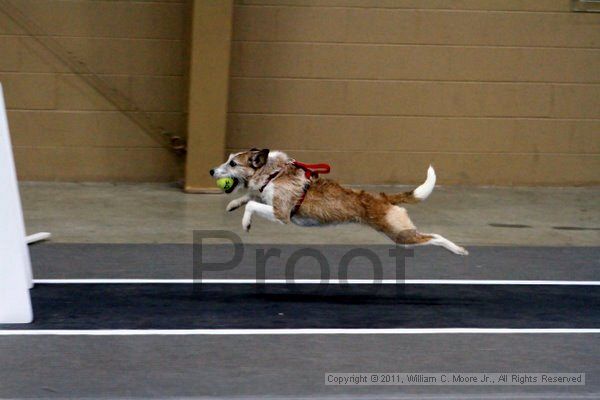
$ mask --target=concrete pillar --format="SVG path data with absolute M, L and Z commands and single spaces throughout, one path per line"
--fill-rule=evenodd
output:
M 195 0 L 193 5 L 192 20 L 188 117 L 188 150 L 186 164 L 186 174 L 185 191 L 193 193 L 218 192 L 208 172 L 210 168 L 223 162 L 225 151 L 225 140 L 231 36 L 233 0 Z

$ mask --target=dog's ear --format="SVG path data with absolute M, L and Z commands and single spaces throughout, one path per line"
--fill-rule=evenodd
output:
M 251 155 L 250 159 L 250 163 L 253 168 L 260 168 L 266 164 L 268 157 L 269 151 L 271 150 L 267 149 L 263 149 L 261 150 L 257 150 Z

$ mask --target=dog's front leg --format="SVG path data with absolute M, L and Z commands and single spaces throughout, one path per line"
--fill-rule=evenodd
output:
M 245 195 L 231 201 L 226 207 L 226 211 L 232 211 L 248 203 L 252 198 L 250 194 Z
M 250 230 L 252 219 L 252 214 L 256 213 L 260 216 L 270 221 L 276 222 L 277 221 L 281 222 L 275 216 L 274 211 L 272 206 L 264 204 L 254 201 L 249 201 L 246 206 L 242 222 L 243 229 L 247 232 Z

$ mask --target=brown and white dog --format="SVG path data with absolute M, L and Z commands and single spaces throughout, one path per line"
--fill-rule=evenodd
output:
M 287 223 L 292 222 L 298 225 L 309 226 L 354 222 L 366 224 L 385 234 L 397 244 L 409 247 L 419 245 L 438 245 L 458 255 L 467 255 L 468 251 L 438 234 L 418 232 L 408 216 L 406 209 L 397 205 L 403 203 L 416 203 L 426 199 L 432 193 L 436 180 L 434 169 L 429 167 L 426 181 L 414 190 L 397 194 L 373 193 L 346 188 L 329 179 L 307 177 L 304 170 L 293 164 L 294 160 L 281 151 L 271 151 L 267 149 L 253 149 L 231 155 L 225 163 L 209 171 L 215 179 L 226 177 L 234 178 L 234 184 L 226 193 L 231 193 L 243 187 L 249 190 L 246 194 L 230 202 L 226 209 L 232 211 L 246 204 L 242 225 L 245 231 L 250 230 L 253 213 L 274 222 Z

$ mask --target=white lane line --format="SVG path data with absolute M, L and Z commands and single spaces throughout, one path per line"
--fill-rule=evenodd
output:
M 351 279 L 347 280 L 331 279 L 324 281 L 317 279 L 298 279 L 294 280 L 278 279 L 268 279 L 264 280 L 248 279 L 204 279 L 200 280 L 188 279 L 34 279 L 34 283 L 41 284 L 190 284 L 194 283 L 201 284 L 339 284 L 343 283 L 352 284 L 413 284 L 417 285 L 421 284 L 440 285 L 566 285 L 589 286 L 600 286 L 600 281 L 576 281 L 554 280 L 465 280 L 443 279 L 411 279 L 401 280 L 387 279 L 378 281 L 374 281 L 369 279 Z
M 391 328 L 387 329 L 150 329 L 146 330 L 116 329 L 80 330 L 0 330 L 0 336 L 16 336 L 21 335 L 28 336 L 51 335 L 74 336 L 78 335 L 89 336 L 131 336 L 154 335 L 167 335 L 171 336 L 184 335 L 353 335 L 376 334 L 505 334 L 600 334 L 600 329 L 587 329 L 549 328 L 545 329 L 525 328 L 521 329 L 499 328 Z

